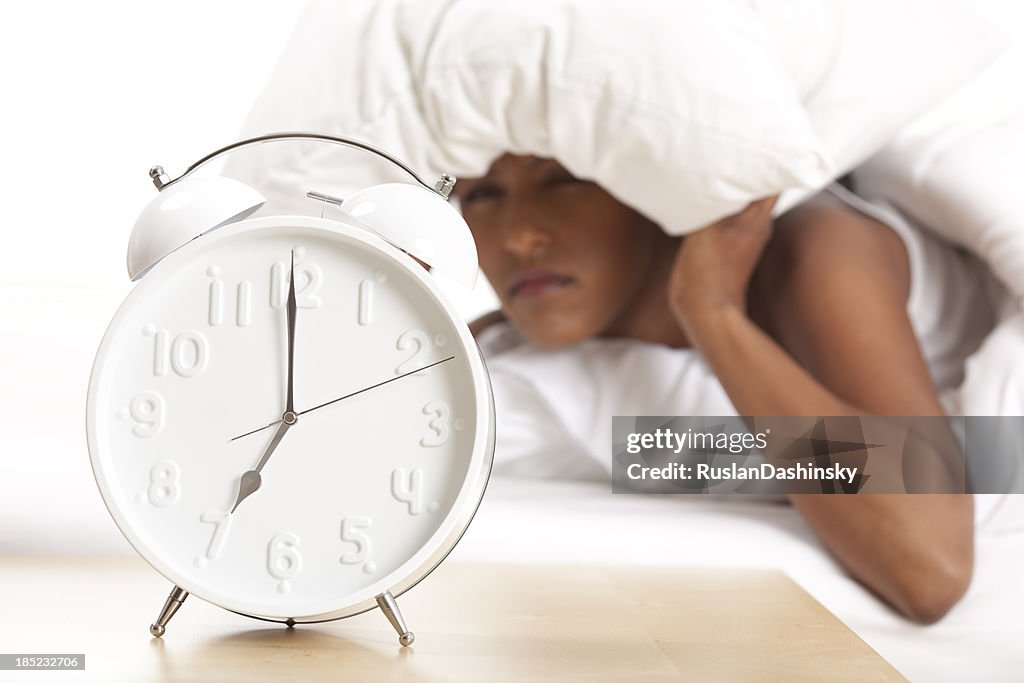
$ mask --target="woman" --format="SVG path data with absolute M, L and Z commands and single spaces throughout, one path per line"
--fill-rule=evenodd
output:
M 839 202 L 811 201 L 772 222 L 773 198 L 758 201 L 736 215 L 681 238 L 671 236 L 594 184 L 575 178 L 553 160 L 507 155 L 496 160 L 484 178 L 460 179 L 455 191 L 478 246 L 480 264 L 501 300 L 502 310 L 483 317 L 471 326 L 475 333 L 505 317 L 531 344 L 549 348 L 569 346 L 592 337 L 627 337 L 677 348 L 695 348 L 703 355 L 740 415 L 944 415 L 944 411 L 907 311 L 911 285 L 911 262 L 902 237 L 884 223 Z M 822 541 L 853 576 L 910 619 L 927 624 L 939 620 L 963 596 L 971 580 L 973 557 L 973 501 L 970 495 L 790 495 L 790 499 Z

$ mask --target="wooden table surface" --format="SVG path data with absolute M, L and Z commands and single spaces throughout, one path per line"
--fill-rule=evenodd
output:
M 378 609 L 340 622 L 288 628 L 241 617 L 189 596 L 162 639 L 151 638 L 148 631 L 171 586 L 138 557 L 0 557 L 0 653 L 86 653 L 86 671 L 44 672 L 0 672 L 0 681 L 232 681 L 514 681 L 841 681 L 904 680 L 893 668 L 844 625 L 780 571 L 491 565 L 447 563 L 398 601 L 417 641 L 410 649 L 398 645 L 395 633 Z

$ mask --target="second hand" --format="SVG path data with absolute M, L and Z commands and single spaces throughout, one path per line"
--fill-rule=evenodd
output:
M 451 356 L 437 361 L 411 371 L 383 381 L 337 398 L 299 412 L 295 415 L 300 416 L 365 392 L 375 388 L 448 361 L 453 360 L 456 356 Z M 264 426 L 229 439 L 229 442 L 257 433 L 280 423 L 284 420 L 279 419 Z

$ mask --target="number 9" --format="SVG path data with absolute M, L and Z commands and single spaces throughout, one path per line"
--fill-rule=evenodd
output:
M 141 438 L 149 438 L 157 435 L 162 429 L 164 422 L 164 402 L 161 396 L 155 392 L 144 392 L 135 396 L 131 401 L 129 407 L 129 414 L 136 423 L 131 430 L 133 434 Z

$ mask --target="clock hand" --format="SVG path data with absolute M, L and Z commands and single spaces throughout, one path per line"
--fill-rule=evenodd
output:
M 295 322 L 297 309 L 295 289 L 294 249 L 291 253 L 289 287 L 287 306 L 288 357 L 287 372 L 287 389 L 285 413 L 280 421 L 280 426 L 262 456 L 255 469 L 244 472 L 240 479 L 239 492 L 231 511 L 232 514 L 242 501 L 261 487 L 262 481 L 260 472 L 278 446 L 290 427 L 296 423 L 298 418 L 294 410 L 293 386 Z
M 359 390 L 302 411 L 297 415 L 303 415 L 367 391 L 402 378 L 415 373 L 454 359 L 455 355 L 450 357 L 440 360 L 417 369 L 377 383 Z
M 238 495 L 230 513 L 234 512 L 242 501 L 261 487 L 262 481 L 260 472 L 276 449 L 287 432 L 297 419 L 294 413 L 287 412 L 281 422 L 279 427 L 255 468 L 242 474 L 240 481 Z
M 295 286 L 294 249 L 291 254 L 291 268 L 289 290 L 287 304 L 288 351 L 287 383 L 286 414 L 295 412 L 294 408 L 293 385 L 294 355 L 295 325 L 297 309 Z
M 414 370 L 380 382 L 332 400 L 294 414 L 296 419 L 300 416 L 362 393 L 383 385 L 403 378 L 429 368 L 454 359 L 454 355 L 441 360 L 428 364 Z M 285 423 L 285 417 L 258 428 L 232 438 L 228 441 L 234 441 L 269 428 L 277 424 Z

